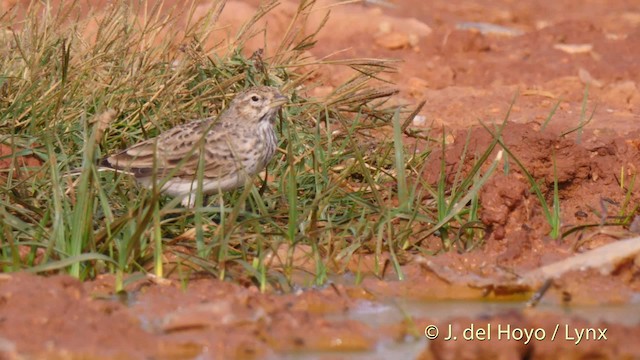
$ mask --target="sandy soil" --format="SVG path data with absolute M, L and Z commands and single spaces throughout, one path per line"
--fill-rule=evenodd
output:
M 38 277 L 27 274 L 0 274 L 0 358 L 146 358 L 270 358 L 319 351 L 341 359 L 345 353 L 378 352 L 381 342 L 425 344 L 415 356 L 422 359 L 523 358 L 640 358 L 640 322 L 591 321 L 569 313 L 551 313 L 529 309 L 470 317 L 453 310 L 438 317 L 412 314 L 377 325 L 348 316 L 365 304 L 390 304 L 398 301 L 525 300 L 543 284 L 513 285 L 522 273 L 637 234 L 639 227 L 591 228 L 573 234 L 560 243 L 548 238 L 549 227 L 522 171 L 514 165 L 508 175 L 494 175 L 480 193 L 480 219 L 489 231 L 483 246 L 469 253 L 450 252 L 428 260 L 418 256 L 404 266 L 405 282 L 367 277 L 360 286 L 336 285 L 288 294 L 261 294 L 252 284 L 242 286 L 207 278 L 190 280 L 186 291 L 180 281 L 144 278 L 129 285 L 126 295 L 114 294 L 113 277 L 105 276 L 83 284 L 66 276 Z M 397 73 L 388 75 L 401 91 L 394 101 L 414 105 L 425 99 L 422 121 L 414 121 L 413 128 L 446 127 L 448 147 L 444 154 L 436 150 L 422 175 L 430 182 L 438 181 L 441 159 L 445 158 L 447 180 L 452 182 L 457 170 L 469 171 L 475 157 L 487 148 L 493 137 L 478 123 L 502 122 L 515 94 L 519 93 L 502 136 L 504 142 L 538 180 L 544 193 L 553 188 L 555 158 L 564 227 L 617 221 L 619 213 L 638 204 L 639 196 L 620 181 L 633 178 L 640 166 L 640 71 L 640 4 L 627 0 L 552 1 L 447 1 L 397 0 L 386 6 L 354 4 L 332 8 L 332 16 L 312 53 L 317 59 L 335 53 L 334 58 L 361 57 L 402 59 Z M 609 268 L 567 272 L 554 281 L 543 301 L 561 306 L 589 305 L 595 314 L 607 306 L 637 304 L 640 287 L 640 256 L 619 260 Z M 477 322 L 494 325 L 473 341 L 445 341 L 443 336 L 430 343 L 422 335 L 426 325 L 435 324 L 443 331 L 450 325 L 458 335 Z M 220 21 L 235 28 L 254 13 L 258 0 L 229 1 Z M 267 18 L 269 43 L 276 44 L 297 4 L 285 1 Z M 545 332 L 545 339 L 530 341 L 497 340 L 499 325 Z M 323 96 L 350 74 L 346 69 L 328 67 L 321 72 L 321 85 L 312 94 Z M 593 334 L 576 345 L 562 329 L 565 342 L 550 340 L 557 324 L 567 324 L 573 329 L 593 329 Z M 586 84 L 590 84 L 586 114 L 595 114 L 582 134 L 559 135 L 575 128 L 581 119 Z M 481 285 L 469 277 L 514 280 L 506 287 Z M 558 101 L 560 106 L 544 131 L 541 127 Z M 309 27 L 319 22 L 325 11 L 317 10 Z M 494 334 L 491 341 L 480 341 L 488 333 Z M 261 47 L 261 38 L 247 48 Z M 469 130 L 472 137 L 463 154 Z M 3 9 L 14 1 L 3 1 Z M 606 340 L 599 336 L 606 329 Z

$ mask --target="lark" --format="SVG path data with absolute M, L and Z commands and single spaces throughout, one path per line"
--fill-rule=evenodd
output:
M 177 126 L 162 133 L 158 136 L 136 144 L 123 151 L 104 159 L 101 165 L 109 168 L 126 172 L 133 175 L 139 184 L 148 188 L 159 186 L 163 193 L 176 197 L 181 197 L 183 206 L 191 208 L 195 205 L 196 192 L 200 190 L 207 195 L 230 191 L 242 186 L 255 175 L 265 168 L 276 152 L 277 140 L 274 128 L 274 123 L 279 110 L 288 100 L 275 87 L 259 86 L 250 88 L 236 95 L 229 105 L 219 116 L 194 121 Z M 202 188 L 198 189 L 198 166 L 202 166 Z

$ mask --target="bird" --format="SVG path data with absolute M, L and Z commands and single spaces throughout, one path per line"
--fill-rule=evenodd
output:
M 100 162 L 100 166 L 113 170 L 125 172 L 132 175 L 140 185 L 150 189 L 156 186 L 161 186 L 160 191 L 165 194 L 181 198 L 182 206 L 193 209 L 198 189 L 198 167 L 202 165 L 202 193 L 208 195 L 226 192 L 242 187 L 251 178 L 266 168 L 277 150 L 277 139 L 274 127 L 275 120 L 280 108 L 289 101 L 277 88 L 268 86 L 253 86 L 237 94 L 227 107 L 219 116 L 196 120 L 174 127 L 154 137 L 138 143 L 126 149 L 105 158 Z

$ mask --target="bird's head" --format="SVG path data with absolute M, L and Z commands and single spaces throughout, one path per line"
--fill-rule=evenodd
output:
M 287 98 L 281 94 L 277 88 L 265 86 L 252 87 L 239 93 L 229 105 L 229 111 L 237 114 L 238 119 L 235 121 L 241 121 L 249 123 L 260 123 L 264 121 L 273 121 L 277 112 L 284 104 L 288 102 Z

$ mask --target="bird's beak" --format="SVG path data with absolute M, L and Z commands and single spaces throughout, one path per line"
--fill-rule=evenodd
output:
M 271 102 L 269 105 L 269 107 L 274 108 L 281 106 L 289 102 L 289 99 L 286 97 L 280 94 L 278 94 Z

